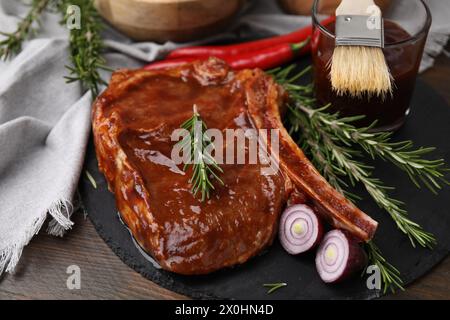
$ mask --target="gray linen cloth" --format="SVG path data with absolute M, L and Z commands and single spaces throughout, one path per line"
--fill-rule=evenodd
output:
M 54 13 L 46 12 L 43 17 L 41 30 L 35 38 L 26 43 L 21 53 L 7 62 L 0 61 L 0 273 L 13 271 L 19 260 L 23 249 L 41 228 L 49 215 L 52 219 L 47 230 L 52 234 L 59 235 L 72 226 L 70 217 L 74 209 L 74 197 L 81 172 L 85 149 L 90 130 L 90 119 L 91 95 L 83 91 L 78 84 L 66 84 L 63 78 L 67 73 L 63 65 L 69 64 L 67 30 L 58 23 L 60 17 Z M 264 36 L 289 32 L 310 23 L 310 17 L 289 16 L 281 13 L 273 0 L 259 0 L 252 3 L 230 27 L 228 32 L 202 41 L 232 40 L 239 37 Z M 148 62 L 160 57 L 178 45 L 173 43 L 159 44 L 145 42 L 135 43 L 109 27 L 105 32 L 107 48 L 106 56 L 110 68 L 137 68 Z M 427 0 L 435 16 L 433 30 L 424 60 L 424 68 L 432 65 L 432 57 L 441 52 L 450 32 L 450 1 Z M 0 0 L 0 31 L 12 32 L 20 18 L 29 10 L 22 2 L 14 0 Z M 109 79 L 109 74 L 103 74 L 105 79 Z

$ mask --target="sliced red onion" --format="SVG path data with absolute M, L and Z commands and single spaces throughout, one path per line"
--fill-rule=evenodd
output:
M 365 252 L 356 240 L 346 233 L 340 230 L 334 230 L 327 233 L 324 238 L 318 249 L 315 260 L 316 264 L 316 268 L 322 280 L 327 283 L 333 283 L 345 280 L 356 272 L 361 270 L 367 263 L 367 256 Z
M 311 208 L 303 204 L 298 204 L 288 207 L 282 214 L 280 223 L 279 236 L 280 241 L 284 249 L 289 253 L 294 255 L 308 251 L 320 243 L 323 234 L 323 230 L 321 222 Z

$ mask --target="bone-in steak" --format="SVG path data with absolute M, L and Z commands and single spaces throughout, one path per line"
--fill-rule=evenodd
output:
M 246 70 L 234 73 L 221 60 L 212 59 L 165 71 L 125 70 L 114 73 L 109 87 L 95 102 L 93 110 L 93 129 L 99 167 L 106 177 L 110 190 L 115 194 L 117 206 L 123 219 L 140 245 L 155 258 L 164 269 L 183 274 L 201 274 L 245 262 L 272 242 L 276 232 L 279 214 L 293 191 L 304 193 L 321 214 L 336 227 L 345 229 L 362 240 L 369 240 L 374 234 L 377 224 L 331 187 L 320 175 L 290 138 L 281 124 L 279 110 L 284 98 L 281 88 L 261 70 Z M 191 117 L 194 103 L 209 128 L 224 129 L 280 129 L 280 172 L 264 175 L 261 164 L 223 164 L 222 185 L 216 183 L 210 199 L 204 202 L 192 195 L 189 180 L 191 173 L 182 171 L 182 165 L 177 166 L 171 158 L 171 152 L 175 142 L 170 140 L 172 133 L 182 122 Z

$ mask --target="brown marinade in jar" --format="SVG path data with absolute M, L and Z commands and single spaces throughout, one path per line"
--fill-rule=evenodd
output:
M 332 90 L 329 78 L 329 69 L 328 65 L 333 53 L 334 45 L 334 38 L 325 36 L 317 30 L 314 34 L 313 45 L 314 82 L 316 97 L 321 105 L 332 102 L 331 112 L 337 112 L 344 117 L 364 114 L 366 117 L 354 124 L 361 126 L 368 126 L 377 120 L 376 130 L 396 130 L 403 124 L 409 109 L 410 102 L 414 89 L 416 77 L 420 63 L 424 45 L 424 39 L 420 39 L 405 45 L 393 45 L 386 47 L 384 51 L 389 68 L 394 79 L 394 86 L 393 95 L 384 98 L 363 96 L 359 98 L 347 96 L 337 96 Z M 395 22 L 385 20 L 385 44 L 391 44 L 410 39 L 411 35 Z M 330 32 L 334 33 L 335 24 L 333 23 L 326 27 Z

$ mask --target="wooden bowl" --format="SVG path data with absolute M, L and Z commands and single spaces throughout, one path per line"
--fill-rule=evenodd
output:
M 173 41 L 179 42 L 195 40 L 221 31 L 242 7 L 244 0 L 128 0 L 95 0 L 96 7 L 101 15 L 116 28 L 133 39 L 141 41 L 154 41 L 158 42 Z
M 279 4 L 287 13 L 301 15 L 310 15 L 311 13 L 314 0 L 278 0 Z M 324 14 L 334 14 L 335 9 L 337 5 L 342 1 L 340 0 L 329 0 L 325 1 L 321 1 L 321 6 L 317 9 Z M 392 0 L 375 0 L 376 4 L 384 11 Z

